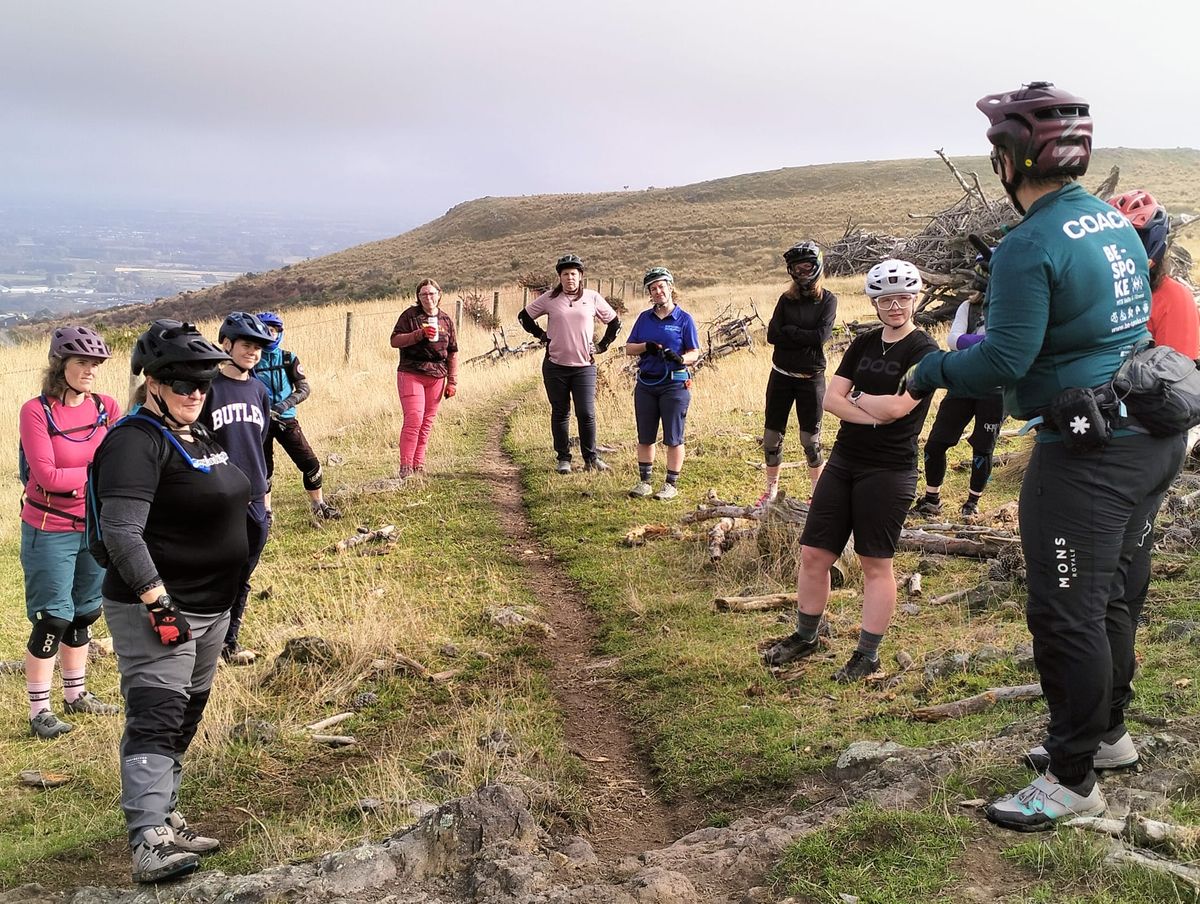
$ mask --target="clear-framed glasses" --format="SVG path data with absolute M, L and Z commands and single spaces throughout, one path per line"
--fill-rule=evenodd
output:
M 874 300 L 875 307 L 880 310 L 906 309 L 912 306 L 915 300 L 915 296 L 908 294 L 903 295 L 898 294 L 880 297 Z

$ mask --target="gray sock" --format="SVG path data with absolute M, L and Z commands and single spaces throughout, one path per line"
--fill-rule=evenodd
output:
M 802 612 L 798 612 L 797 621 L 797 634 L 803 641 L 810 642 L 817 638 L 819 626 L 822 618 L 822 614 L 810 615 Z
M 857 651 L 861 653 L 866 657 L 873 660 L 878 660 L 878 650 L 884 635 L 869 632 L 864 629 L 860 629 L 860 636 L 857 648 Z

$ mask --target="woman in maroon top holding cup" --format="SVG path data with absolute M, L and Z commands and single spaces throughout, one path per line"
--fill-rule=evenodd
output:
M 397 385 L 403 413 L 403 424 L 400 436 L 400 465 L 398 476 L 405 478 L 414 473 L 423 473 L 426 447 L 441 400 L 455 396 L 458 370 L 457 339 L 453 318 L 439 310 L 441 291 L 437 282 L 427 278 L 420 282 L 417 289 L 418 302 L 401 313 L 393 329 L 390 345 L 399 350 Z

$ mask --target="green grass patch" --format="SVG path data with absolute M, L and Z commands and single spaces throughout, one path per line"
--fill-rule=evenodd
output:
M 916 901 L 929 902 L 953 900 L 943 895 L 958 879 L 953 866 L 962 850 L 960 839 L 973 834 L 972 822 L 964 818 L 950 816 L 942 811 L 905 811 L 883 810 L 871 805 L 857 805 L 834 824 L 805 835 L 790 847 L 771 877 L 776 888 L 809 901 L 839 904 L 842 895 L 853 895 L 866 904 L 905 904 Z

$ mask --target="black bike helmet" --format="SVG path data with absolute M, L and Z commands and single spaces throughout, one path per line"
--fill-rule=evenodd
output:
M 803 277 L 797 277 L 793 274 L 793 280 L 803 289 L 810 289 L 820 278 L 823 272 L 823 252 L 818 244 L 812 241 L 801 241 L 785 251 L 783 256 L 790 273 L 793 264 L 809 262 L 814 266 L 811 273 Z
M 219 340 L 223 342 L 227 340 L 232 342 L 238 339 L 245 339 L 260 345 L 265 348 L 271 345 L 273 339 L 257 316 L 244 312 L 236 311 L 229 314 L 222 323 L 218 334 Z
M 157 320 L 138 338 L 131 356 L 131 370 L 134 375 L 145 373 L 163 381 L 175 379 L 215 379 L 218 363 L 231 360 L 229 355 L 202 335 L 193 324 L 170 319 Z
M 566 269 L 573 268 L 583 272 L 585 268 L 582 259 L 574 253 L 568 253 L 557 260 L 555 267 L 557 273 L 560 274 Z

